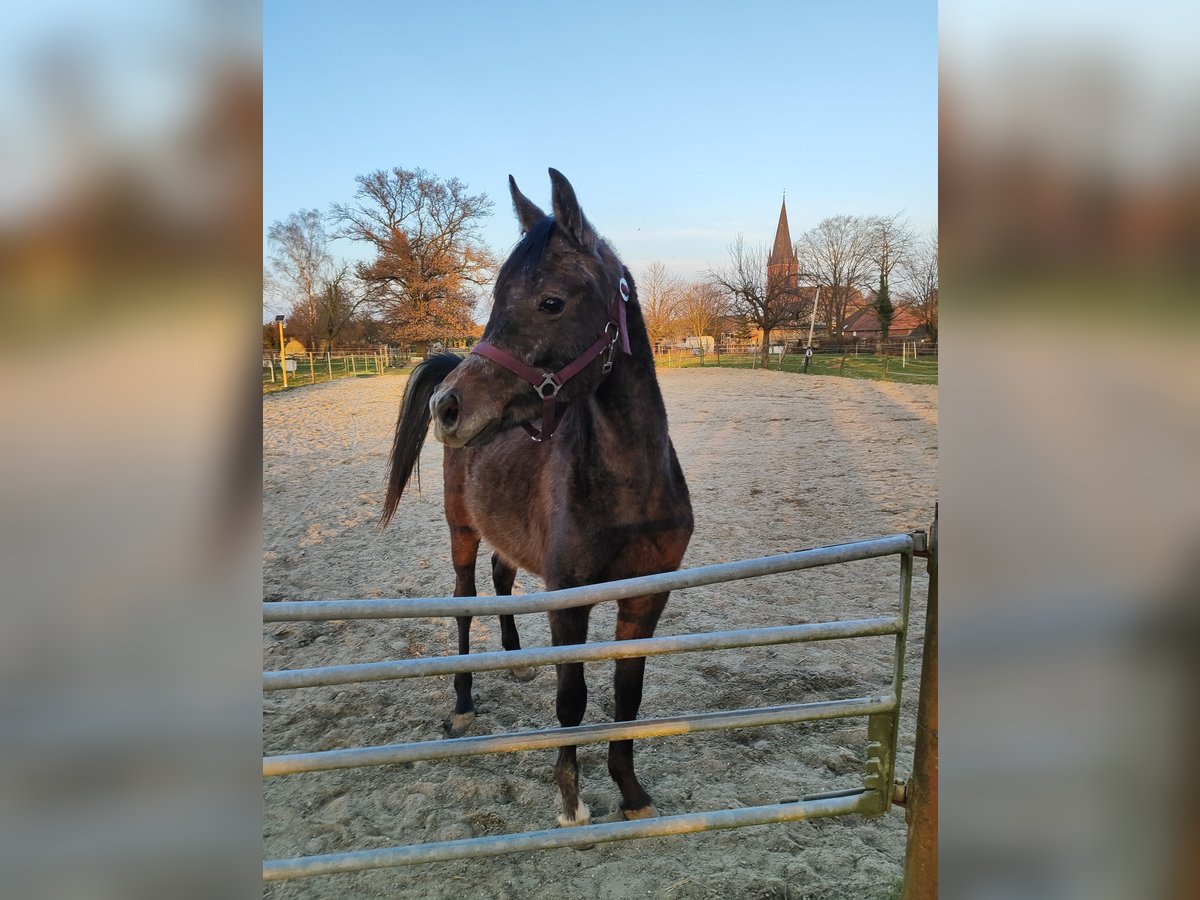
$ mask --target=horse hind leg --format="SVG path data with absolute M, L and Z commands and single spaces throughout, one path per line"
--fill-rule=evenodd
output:
M 511 595 L 517 569 L 502 559 L 498 553 L 493 552 L 491 560 L 494 587 L 497 596 Z M 513 615 L 500 615 L 500 622 L 502 646 L 507 651 L 521 649 L 520 640 Z M 524 665 L 509 670 L 512 677 L 519 681 L 528 682 L 536 676 L 536 669 Z
M 476 596 L 475 567 L 480 537 L 472 528 L 465 526 L 451 526 L 451 549 L 456 578 L 454 596 Z M 454 685 L 456 700 L 453 712 L 444 727 L 449 736 L 456 737 L 466 732 L 474 720 L 475 714 L 472 691 L 473 675 L 469 671 L 454 675 Z M 470 631 L 472 616 L 456 617 L 459 655 L 467 655 L 470 651 Z
M 609 743 L 608 768 L 622 795 L 621 810 L 625 819 L 657 818 L 658 814 L 650 796 L 639 781 L 634 771 L 632 739 Z M 669 594 L 663 593 L 634 599 L 620 601 L 616 629 L 616 640 L 623 640 L 652 637 Z M 642 698 L 645 666 L 645 657 L 615 660 L 614 680 L 615 722 L 636 720 Z

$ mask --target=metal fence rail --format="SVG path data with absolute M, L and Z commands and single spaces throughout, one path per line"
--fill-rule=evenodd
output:
M 267 777 L 344 768 L 440 759 L 848 717 L 868 717 L 864 788 L 810 796 L 798 802 L 546 831 L 265 862 L 264 878 L 271 880 L 551 848 L 846 814 L 881 815 L 891 802 L 914 553 L 925 551 L 924 532 L 914 532 L 760 558 L 518 597 L 357 600 L 263 603 L 264 621 L 397 618 L 528 613 L 570 608 L 666 591 L 894 555 L 900 555 L 899 615 L 866 619 L 443 657 L 264 672 L 264 691 L 629 657 L 884 635 L 895 635 L 893 678 L 887 693 L 850 699 L 711 712 L 647 720 L 265 757 L 262 772 Z
M 533 593 L 521 596 L 378 599 L 267 602 L 263 604 L 263 622 L 502 615 L 541 612 L 571 608 L 658 592 L 669 591 L 912 552 L 915 538 L 910 533 L 890 536 L 729 563 L 719 564 L 555 591 Z
M 709 650 L 718 650 L 897 634 L 903 626 L 899 617 L 878 617 L 867 619 L 773 627 L 563 646 L 400 660 L 263 672 L 263 691 L 393 680 L 468 672 L 494 671 L 526 666 L 546 666 L 569 662 L 586 662 Z
M 662 817 L 655 819 L 619 822 L 425 844 L 270 861 L 264 864 L 263 876 L 268 881 L 468 858 L 495 856 L 518 852 L 586 846 L 598 843 L 639 838 L 688 834 L 729 828 L 790 822 L 856 813 L 871 815 L 881 813 L 879 795 L 866 789 L 778 804 Z
M 897 708 L 896 698 L 891 694 L 872 697 L 724 711 L 665 718 L 599 724 L 494 735 L 272 756 L 263 759 L 263 775 L 267 777 L 355 767 L 411 763 L 418 761 L 531 750 L 632 739 L 638 739 L 828 719 L 866 716 L 894 712 Z

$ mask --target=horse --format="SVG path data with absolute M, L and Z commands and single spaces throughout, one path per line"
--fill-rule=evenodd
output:
M 382 523 L 392 518 L 432 422 L 435 437 L 443 444 L 444 506 L 450 534 L 456 596 L 474 596 L 476 560 L 481 537 L 496 549 L 490 561 L 496 595 L 510 595 L 518 568 L 537 574 L 551 591 L 678 569 L 694 530 L 689 490 L 668 433 L 666 412 L 632 275 L 584 216 L 571 184 L 553 167 L 551 216 L 523 195 L 510 174 L 509 185 L 521 237 L 497 274 L 492 310 L 481 339 L 466 357 L 435 355 L 415 368 L 405 389 L 391 453 Z M 607 767 L 621 794 L 621 812 L 629 820 L 659 815 L 634 770 L 632 740 L 610 742 Z M 580 798 L 576 746 L 560 746 L 554 770 L 564 812 L 556 818 L 561 827 L 588 825 L 592 815 Z M 669 595 L 669 591 L 618 601 L 616 640 L 652 637 Z M 563 728 L 580 725 L 588 702 L 583 663 L 557 664 L 556 716 Z M 645 657 L 615 660 L 615 721 L 635 720 L 642 700 Z M 554 646 L 586 643 L 591 606 L 549 612 Z M 454 676 L 456 703 L 446 728 L 452 737 L 465 733 L 475 718 L 471 673 Z M 504 650 L 521 648 L 513 616 L 499 617 Z M 459 654 L 469 654 L 470 616 L 457 618 Z M 532 670 L 515 667 L 512 674 L 523 681 L 533 677 Z

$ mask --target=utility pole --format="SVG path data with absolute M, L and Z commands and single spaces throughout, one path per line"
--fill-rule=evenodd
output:
M 810 326 L 805 353 L 805 358 L 803 370 L 807 374 L 812 352 L 812 344 L 815 325 L 815 319 L 820 293 L 820 286 L 818 285 L 815 293 L 812 311 L 810 319 Z
M 277 315 L 274 320 L 278 323 L 281 352 L 281 364 L 283 383 L 285 390 L 288 386 L 287 381 L 286 356 L 284 337 L 284 322 L 285 316 L 281 315 Z

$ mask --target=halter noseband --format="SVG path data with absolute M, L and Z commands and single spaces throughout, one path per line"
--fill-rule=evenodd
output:
M 631 354 L 627 331 L 626 305 L 629 299 L 629 287 L 625 278 L 621 276 L 618 292 L 614 295 L 609 318 L 600 337 L 575 360 L 556 373 L 541 371 L 525 363 L 503 350 L 486 341 L 479 341 L 470 352 L 494 361 L 531 385 L 543 400 L 543 415 L 541 431 L 526 421 L 521 425 L 534 441 L 548 440 L 553 434 L 557 425 L 557 412 L 556 397 L 566 382 L 582 371 L 607 349 L 608 353 L 602 371 L 605 375 L 612 369 L 616 345 L 620 340 L 623 353 Z

